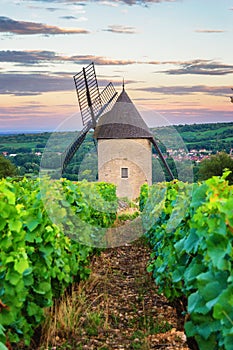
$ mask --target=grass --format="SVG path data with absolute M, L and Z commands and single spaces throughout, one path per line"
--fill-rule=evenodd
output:
M 104 323 L 103 322 L 102 311 L 100 310 L 91 311 L 92 305 L 103 295 L 99 295 L 90 303 L 86 297 L 86 289 L 93 289 L 98 280 L 95 277 L 86 282 L 82 282 L 77 286 L 72 286 L 71 291 L 67 292 L 58 300 L 54 302 L 54 305 L 46 310 L 46 318 L 42 328 L 40 348 L 41 350 L 45 349 L 49 349 L 49 346 L 60 346 L 59 349 L 63 349 L 65 345 L 64 349 L 69 349 L 67 339 L 67 337 L 71 339 L 77 335 L 78 331 L 81 327 L 85 327 L 86 333 L 90 336 L 94 336 L 98 334 L 99 327 L 103 327 Z
M 134 220 L 135 218 L 139 216 L 139 212 L 138 211 L 130 212 L 125 211 L 124 213 L 120 214 L 118 214 L 118 219 L 121 221 Z
M 109 274 L 113 273 L 111 264 L 111 260 L 105 259 L 106 269 L 104 275 L 92 274 L 88 280 L 72 287 L 58 300 L 54 302 L 54 305 L 46 310 L 46 319 L 42 328 L 41 341 L 39 350 L 52 350 L 56 349 L 63 350 L 75 349 L 78 350 L 85 349 L 82 344 L 77 344 L 77 339 L 85 338 L 98 337 L 101 332 L 108 332 L 112 329 L 118 329 L 122 321 L 120 315 L 109 310 Z M 145 295 L 145 288 L 148 276 L 142 277 L 139 275 L 135 277 L 135 284 L 138 296 L 136 304 L 132 304 L 132 310 L 136 314 L 128 323 L 129 329 L 133 329 L 132 340 L 132 349 L 140 349 L 149 350 L 149 336 L 159 333 L 164 333 L 173 327 L 161 317 L 155 320 L 145 307 L 144 301 Z M 98 284 L 102 285 L 102 292 L 97 294 L 91 301 L 88 297 L 95 290 Z M 139 303 L 142 313 L 138 314 Z M 99 349 L 108 349 L 108 347 L 103 346 Z

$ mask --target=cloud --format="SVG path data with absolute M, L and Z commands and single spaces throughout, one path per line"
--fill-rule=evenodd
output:
M 136 29 L 134 27 L 118 25 L 109 25 L 107 29 L 103 29 L 103 31 L 106 31 L 114 33 L 127 34 L 134 34 L 136 33 Z
M 63 16 L 59 17 L 62 19 L 69 20 L 75 20 L 78 18 L 74 16 L 69 15 L 71 16 Z
M 5 62 L 20 63 L 24 65 L 29 64 L 37 64 L 40 62 L 48 62 L 55 61 L 64 60 L 64 58 L 51 51 L 31 50 L 33 51 L 14 51 L 8 50 L 6 51 L 0 51 L 0 62 Z
M 172 2 L 176 2 L 180 0 L 115 0 L 115 2 L 119 2 L 124 3 L 128 5 L 142 5 L 147 6 L 149 4 L 155 3 Z
M 139 61 L 127 59 L 126 60 L 107 58 L 109 57 L 90 55 L 79 55 L 69 56 L 61 55 L 53 51 L 41 50 L 28 50 L 22 51 L 10 50 L 4 51 L 0 51 L 0 62 L 9 62 L 21 65 L 36 65 L 60 62 L 59 63 L 71 62 L 80 65 L 87 65 L 93 62 L 97 65 L 116 66 L 124 66 L 136 64 L 166 65 L 179 66 L 176 68 L 156 71 L 155 73 L 163 73 L 171 75 L 182 75 L 186 74 L 207 75 L 225 75 L 233 73 L 233 65 L 226 64 L 209 60 L 196 59 L 189 61 Z
M 60 19 L 71 20 L 75 20 L 79 22 L 84 22 L 88 20 L 88 18 L 84 16 L 77 17 L 70 15 L 66 15 L 68 16 L 60 16 Z
M 135 90 L 153 93 L 156 93 L 166 95 L 182 95 L 201 94 L 199 93 L 204 94 L 218 96 L 225 96 L 230 93 L 229 92 L 229 86 L 217 86 L 217 87 L 201 85 L 189 86 L 176 85 L 178 86 L 169 86 L 151 87 L 139 88 L 135 89 Z
M 2 73 L 0 76 L 0 95 L 29 96 L 40 95 L 47 92 L 75 91 L 75 86 L 73 78 L 73 73 L 62 72 L 62 71 L 53 73 L 47 72 L 39 72 L 23 73 L 17 71 L 9 73 Z M 98 78 L 98 85 L 101 87 L 105 87 L 111 80 L 115 87 L 122 86 L 122 79 L 114 79 L 114 81 L 110 78 Z M 137 82 L 132 80 L 127 80 L 126 83 L 127 85 Z
M 137 63 L 137 61 L 133 60 L 123 60 L 111 59 L 106 57 L 90 55 L 78 55 L 76 56 L 72 56 L 70 59 L 76 63 L 79 64 L 89 64 L 93 62 L 96 64 L 94 65 L 129 65 Z
M 118 5 L 118 3 L 113 1 L 100 1 L 98 2 L 102 5 L 113 7 L 117 7 Z
M 0 76 L 0 94 L 3 94 L 19 96 L 39 95 L 45 92 L 68 91 L 74 89 L 72 75 L 53 75 L 36 73 L 32 74 L 12 73 L 2 73 Z
M 196 30 L 195 31 L 195 32 L 200 33 L 224 33 L 225 31 L 226 30 L 221 30 L 207 29 L 198 29 Z
M 126 60 L 114 59 L 102 56 L 88 55 L 79 55 L 69 56 L 61 55 L 53 51 L 41 50 L 28 50 L 22 51 L 10 50 L 4 51 L 0 51 L 0 62 L 11 62 L 20 65 L 39 65 L 59 62 L 60 63 L 71 62 L 80 65 L 87 65 L 93 62 L 97 65 L 108 66 L 124 66 L 136 64 L 166 65 L 178 66 L 176 68 L 156 71 L 155 73 L 163 73 L 171 75 L 182 75 L 186 74 L 207 75 L 225 75 L 233 73 L 233 65 L 226 64 L 210 60 L 197 59 L 189 61 L 138 61 L 127 59 Z
M 200 124 L 211 123 L 228 122 L 232 122 L 232 113 L 228 111 L 224 110 L 219 110 L 215 111 L 211 109 L 205 108 L 200 108 L 196 109 L 190 108 L 179 109 L 175 108 L 173 109 L 166 109 L 168 110 L 160 109 L 156 109 L 156 112 L 158 112 L 166 118 L 167 122 L 161 123 L 161 125 L 165 125 L 192 124 L 196 123 Z M 157 119 L 154 113 L 153 118 L 147 119 L 147 123 L 150 127 L 157 126 Z
M 134 5 L 138 5 L 147 6 L 154 3 L 174 2 L 177 2 L 181 0 L 110 0 L 112 1 L 104 0 L 96 0 L 94 1 L 103 5 L 108 5 L 115 6 L 118 4 L 125 4 L 130 6 Z M 31 0 L 33 1 L 37 1 L 47 3 L 55 3 L 78 4 L 73 0 Z M 78 5 L 83 5 L 87 2 L 90 2 L 94 0 L 84 0 Z
M 0 62 L 7 62 L 18 63 L 24 65 L 31 65 L 43 63 L 66 62 L 73 62 L 76 64 L 84 65 L 89 64 L 93 62 L 97 65 L 117 65 L 121 66 L 134 64 L 138 62 L 131 60 L 123 60 L 111 59 L 106 57 L 90 55 L 83 55 L 67 56 L 59 55 L 53 51 L 39 50 L 13 51 L 8 50 L 6 51 L 0 51 Z
M 39 113 L 39 109 L 48 107 L 46 105 L 38 103 L 34 104 L 30 102 L 28 103 L 26 103 L 20 106 L 14 106 L 8 107 L 10 106 L 5 107 L 1 107 L 0 112 L 0 116 L 2 120 L 5 119 L 7 119 L 10 114 L 12 117 L 15 116 L 18 118 L 26 116 L 28 113 L 32 113 L 33 110 L 35 110 Z
M 156 98 L 152 97 L 154 98 L 134 98 L 133 101 L 140 101 L 137 103 L 142 103 L 146 101 L 146 105 L 148 106 L 148 102 L 150 102 L 154 103 L 154 101 L 157 101 L 164 100 L 164 96 L 163 98 L 161 97 L 162 98 L 158 97 Z
M 181 62 L 174 61 L 174 62 L 170 61 L 158 62 L 149 62 L 152 64 L 173 64 L 179 66 L 179 68 L 176 68 L 163 71 L 165 73 L 171 75 L 181 75 L 185 74 L 202 75 L 223 75 L 232 74 L 233 72 L 233 65 L 230 65 L 217 62 L 210 60 L 205 60 L 198 59 L 194 60 Z
M 0 32 L 5 33 L 11 33 L 19 35 L 26 35 L 43 34 L 47 35 L 68 34 L 87 34 L 90 32 L 84 29 L 75 28 L 69 29 L 61 28 L 56 26 L 52 26 L 40 23 L 32 22 L 21 21 L 17 21 L 7 17 L 2 17 L 1 15 L 0 20 Z
M 84 16 L 82 16 L 78 18 L 77 19 L 78 22 L 83 22 L 88 21 L 88 18 Z
M 45 9 L 48 10 L 46 11 L 53 12 L 60 11 L 62 9 L 59 8 L 49 7 Z

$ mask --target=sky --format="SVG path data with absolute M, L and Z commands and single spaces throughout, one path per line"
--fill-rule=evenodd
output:
M 79 130 L 82 125 L 73 76 L 94 61 L 100 91 L 111 81 L 117 91 L 121 93 L 124 78 L 126 91 L 149 126 L 220 122 L 233 122 L 233 105 L 228 97 L 233 95 L 233 52 L 232 48 L 233 28 L 233 0 L 99 0 L 95 1 L 83 0 L 78 1 L 68 0 L 1 0 L 0 27 L 0 133 L 9 132 L 51 131 L 64 129 L 71 130 Z

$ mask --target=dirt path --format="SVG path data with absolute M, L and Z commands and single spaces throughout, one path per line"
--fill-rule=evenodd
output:
M 94 258 L 92 265 L 92 272 L 89 280 L 81 285 L 74 293 L 79 294 L 80 316 L 78 323 L 69 337 L 69 346 L 62 347 L 62 349 L 71 349 L 75 350 L 82 349 L 95 350 L 128 349 L 135 349 L 188 350 L 184 333 L 176 330 L 176 312 L 167 302 L 165 298 L 157 294 L 156 288 L 151 276 L 147 273 L 146 268 L 150 253 L 148 248 L 140 238 L 136 242 L 120 247 L 107 249 L 98 256 Z M 62 333 L 56 336 L 57 344 L 62 342 Z M 61 349 L 55 345 L 53 349 Z

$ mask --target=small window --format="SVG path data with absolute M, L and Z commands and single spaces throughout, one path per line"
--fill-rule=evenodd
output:
M 121 168 L 121 178 L 128 178 L 128 168 Z

